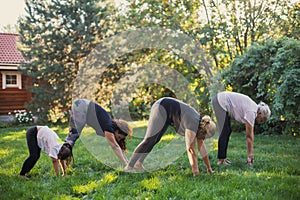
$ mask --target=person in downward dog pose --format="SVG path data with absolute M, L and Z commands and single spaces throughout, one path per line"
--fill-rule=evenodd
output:
M 91 126 L 95 130 L 97 135 L 105 137 L 116 155 L 120 159 L 124 166 L 127 166 L 128 161 L 125 155 L 126 149 L 126 138 L 130 138 L 132 134 L 132 129 L 125 120 L 119 119 L 112 119 L 107 111 L 99 105 L 94 102 L 90 101 L 86 99 L 79 99 L 74 101 L 72 105 L 70 121 L 69 133 L 65 141 L 69 143 L 73 146 L 80 135 L 85 125 Z
M 160 140 L 169 126 L 173 126 L 175 128 L 176 132 L 185 137 L 186 144 L 186 148 L 189 160 L 194 176 L 195 176 L 199 173 L 197 157 L 195 146 L 196 142 L 200 153 L 206 166 L 208 174 L 213 172 L 213 171 L 210 165 L 209 159 L 204 140 L 206 138 L 212 137 L 214 135 L 216 127 L 214 123 L 209 116 L 201 117 L 195 109 L 184 103 L 176 99 L 167 97 L 158 100 L 152 105 L 146 134 L 143 140 L 136 148 L 128 164 L 125 168 L 125 171 L 131 171 L 135 169 L 141 170 L 145 170 L 142 163 L 146 157 Z
M 246 132 L 246 141 L 248 157 L 246 162 L 251 165 L 254 163 L 254 155 L 253 151 L 254 143 L 254 126 L 255 122 L 262 123 L 266 121 L 270 116 L 271 112 L 268 105 L 263 102 L 261 102 L 257 105 L 251 98 L 243 94 L 238 93 L 234 92 L 220 92 L 214 97 L 212 101 L 213 107 L 217 120 L 220 133 L 218 144 L 218 164 L 228 165 L 232 164 L 226 159 L 227 155 L 227 149 L 230 136 L 232 130 L 231 127 L 231 118 L 233 118 L 237 121 L 245 124 Z
M 52 160 L 53 167 L 57 176 L 60 174 L 60 166 L 61 168 L 63 177 L 66 173 L 66 169 L 69 164 L 73 160 L 72 147 L 69 143 L 63 143 L 59 138 L 56 133 L 47 126 L 35 126 L 29 128 L 26 133 L 26 138 L 29 151 L 29 157 L 25 161 L 20 172 L 20 176 L 29 179 L 26 175 L 34 166 L 39 159 L 41 150 L 45 151 Z

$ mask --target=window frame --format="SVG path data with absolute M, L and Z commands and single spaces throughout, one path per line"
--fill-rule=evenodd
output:
M 2 77 L 2 89 L 13 88 L 23 89 L 22 88 L 22 79 L 21 74 L 17 71 L 1 71 Z M 6 76 L 8 75 L 15 75 L 16 77 L 16 84 L 7 84 L 6 82 L 7 78 Z

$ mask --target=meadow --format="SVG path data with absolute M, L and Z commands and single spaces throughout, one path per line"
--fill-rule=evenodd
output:
M 51 161 L 45 153 L 41 151 L 41 157 L 35 166 L 31 171 L 29 180 L 22 179 L 18 175 L 24 161 L 27 157 L 28 153 L 25 135 L 27 127 L 0 129 L 0 199 L 6 200 L 15 199 L 273 199 L 300 199 L 300 171 L 299 167 L 300 161 L 299 156 L 300 140 L 291 136 L 279 135 L 255 135 L 255 163 L 252 167 L 245 164 L 247 156 L 244 133 L 233 133 L 229 142 L 228 159 L 232 162 L 232 166 L 217 166 L 217 151 L 216 147 L 217 139 L 213 138 L 206 141 L 209 151 L 211 165 L 215 172 L 211 174 L 207 174 L 202 158 L 198 159 L 200 172 L 197 177 L 193 177 L 186 153 L 183 150 L 176 160 L 169 163 L 165 156 L 160 160 L 156 159 L 156 163 L 168 163 L 166 166 L 143 173 L 127 173 L 122 171 L 122 166 L 111 167 L 113 163 L 109 166 L 101 162 L 101 158 L 97 157 L 85 140 L 79 139 L 75 145 L 73 150 L 75 161 L 72 168 L 68 170 L 68 175 L 64 177 L 55 177 Z M 171 143 L 174 138 L 180 137 L 170 128 L 163 139 L 153 150 L 153 154 Z M 146 129 L 146 122 L 137 122 L 133 124 L 135 136 L 144 134 Z M 142 137 L 133 137 L 128 143 L 128 158 Z M 50 126 L 64 140 L 68 130 L 66 126 Z M 106 143 L 105 138 L 96 136 L 100 146 Z M 95 136 L 92 129 L 85 127 L 84 132 Z M 185 149 L 185 145 L 173 147 L 174 151 L 180 149 Z M 103 152 L 114 160 L 115 155 Z

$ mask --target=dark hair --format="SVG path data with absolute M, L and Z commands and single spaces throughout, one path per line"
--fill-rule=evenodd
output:
M 58 154 L 58 159 L 63 160 L 65 160 L 68 167 L 74 160 L 74 158 L 72 152 L 72 146 L 68 143 L 67 142 L 63 144 Z
M 127 135 L 130 139 L 132 135 L 132 129 L 128 123 L 124 120 L 120 119 L 114 119 L 112 120 L 114 128 L 114 129 L 119 131 L 119 133 L 127 137 Z
M 113 124 L 115 131 L 118 130 L 118 133 L 125 136 L 125 138 L 120 140 L 116 140 L 121 149 L 125 152 L 127 151 L 126 142 L 126 137 L 131 138 L 132 134 L 132 129 L 126 121 L 121 119 L 113 119 Z
M 118 140 L 116 140 L 121 149 L 125 152 L 127 152 L 126 142 L 125 137 L 124 139 Z

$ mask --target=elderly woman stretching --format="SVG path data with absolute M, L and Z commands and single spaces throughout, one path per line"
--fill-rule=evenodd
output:
M 266 121 L 270 116 L 271 112 L 267 104 L 261 102 L 257 105 L 251 98 L 245 95 L 239 93 L 231 92 L 220 92 L 213 98 L 212 102 L 214 111 L 218 122 L 218 126 L 220 133 L 218 144 L 218 164 L 222 164 L 226 165 L 231 164 L 226 158 L 227 149 L 230 135 L 232 130 L 230 121 L 232 117 L 237 121 L 245 124 L 246 130 L 246 142 L 248 155 L 247 162 L 250 165 L 254 163 L 254 156 L 253 152 L 254 140 L 254 122 L 261 123 Z

